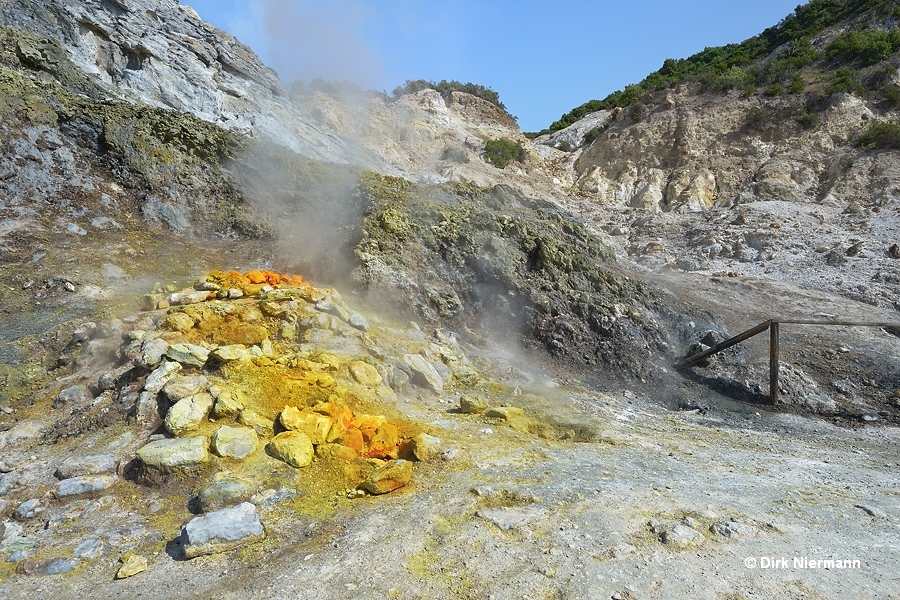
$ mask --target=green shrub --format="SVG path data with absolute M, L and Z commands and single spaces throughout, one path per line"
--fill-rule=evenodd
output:
M 900 108 L 900 86 L 893 84 L 888 84 L 882 90 L 882 95 L 886 104 L 891 108 Z
M 783 86 L 779 83 L 774 83 L 766 88 L 763 92 L 764 96 L 772 97 L 781 96 L 783 93 Z
M 772 114 L 763 106 L 751 108 L 745 115 L 744 123 L 744 127 L 751 131 L 760 131 L 766 128 L 773 120 Z
M 875 29 L 861 31 L 851 30 L 840 35 L 826 47 L 826 55 L 830 58 L 838 57 L 850 61 L 859 60 L 863 66 L 870 66 L 888 58 L 895 50 L 900 49 L 900 33 Z
M 605 123 L 590 130 L 583 137 L 582 142 L 582 146 L 588 146 L 601 136 L 604 132 L 608 130 L 614 120 L 611 118 Z
M 864 94 L 866 90 L 864 86 L 858 81 L 856 72 L 846 67 L 842 67 L 832 72 L 832 83 L 828 90 L 829 95 L 839 92 L 851 92 L 859 94 Z
M 452 92 L 464 92 L 481 98 L 493 104 L 506 111 L 506 107 L 501 101 L 498 93 L 491 88 L 469 82 L 463 83 L 455 80 L 451 81 L 443 80 L 436 82 L 420 79 L 418 80 L 408 80 L 401 86 L 396 87 L 393 92 L 393 97 L 397 98 L 403 95 L 414 93 L 426 89 L 433 89 L 445 97 Z
M 500 138 L 491 140 L 485 144 L 484 157 L 485 161 L 500 169 L 503 169 L 513 160 L 520 162 L 524 160 L 527 154 L 525 148 L 520 143 L 508 138 Z
M 800 94 L 804 92 L 805 86 L 805 82 L 803 77 L 800 73 L 794 74 L 794 76 L 788 89 L 788 92 L 792 94 Z
M 819 124 L 820 118 L 818 114 L 814 113 L 805 113 L 795 118 L 795 120 L 802 128 L 807 130 L 815 128 Z
M 561 140 L 556 146 L 557 149 L 564 152 L 572 152 L 574 149 L 573 145 L 567 140 Z
M 464 150 L 455 147 L 445 146 L 441 154 L 441 160 L 453 162 L 462 164 L 470 162 L 470 159 Z
M 864 133 L 857 139 L 856 143 L 857 147 L 875 149 L 900 149 L 900 122 L 894 121 L 878 122 L 872 123 Z

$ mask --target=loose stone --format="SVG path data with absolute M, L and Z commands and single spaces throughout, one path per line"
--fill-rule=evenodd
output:
M 135 554 L 131 554 L 123 558 L 123 563 L 117 572 L 115 576 L 116 579 L 122 579 L 130 577 L 147 570 L 148 566 L 147 558 L 143 556 Z
M 174 436 L 179 436 L 197 429 L 210 412 L 213 405 L 213 400 L 211 395 L 207 393 L 201 393 L 178 401 L 169 409 L 164 422 L 166 429 Z
M 411 480 L 413 471 L 412 463 L 402 459 L 390 461 L 373 471 L 362 483 L 360 487 L 370 493 L 377 495 L 387 493 L 397 489 L 407 484 Z
M 443 380 L 437 372 L 432 364 L 419 354 L 406 354 L 404 357 L 404 362 L 414 373 L 413 382 L 430 388 L 435 392 L 439 394 L 443 393 Z
M 413 453 L 417 460 L 425 462 L 433 460 L 440 456 L 443 451 L 442 445 L 442 441 L 438 438 L 425 433 L 421 433 L 413 438 Z
M 92 559 L 99 558 L 103 553 L 105 546 L 103 542 L 96 538 L 90 538 L 78 544 L 74 549 L 73 553 L 77 558 Z
M 57 498 L 61 498 L 71 496 L 98 492 L 109 488 L 117 482 L 118 477 L 114 475 L 98 475 L 96 476 L 79 476 L 63 480 L 57 483 L 55 494 Z
M 475 396 L 465 395 L 460 398 L 460 412 L 464 414 L 479 414 L 484 413 L 488 407 L 487 400 L 480 396 Z
M 372 365 L 361 361 L 352 361 L 349 366 L 349 370 L 356 381 L 363 385 L 371 387 L 378 387 L 383 381 L 382 377 Z
M 196 467 L 205 462 L 209 459 L 207 448 L 207 437 L 199 437 L 157 440 L 149 443 L 137 451 L 137 456 L 145 466 L 165 471 L 176 469 L 188 469 Z
M 169 380 L 162 389 L 163 393 L 174 403 L 191 396 L 207 391 L 209 384 L 209 380 L 204 375 L 187 375 L 185 376 L 176 376 Z
M 205 488 L 198 495 L 201 512 L 207 513 L 227 507 L 250 499 L 255 492 L 255 487 L 251 482 L 235 478 L 227 478 L 216 482 Z
M 44 512 L 45 508 L 42 504 L 40 500 L 35 498 L 27 500 L 20 504 L 13 513 L 13 518 L 20 521 L 24 521 L 29 520 Z
M 287 431 L 281 433 L 274 437 L 268 445 L 269 453 L 273 456 L 282 460 L 295 468 L 301 468 L 307 466 L 311 463 L 314 452 L 313 445 L 309 438 L 306 434 L 295 431 Z
M 205 365 L 210 353 L 205 347 L 184 343 L 170 345 L 165 355 L 170 359 L 187 366 L 201 367 Z
M 258 436 L 255 430 L 249 427 L 241 427 L 221 426 L 213 435 L 211 441 L 213 451 L 220 456 L 225 457 L 240 458 L 244 458 L 250 454 L 257 448 L 258 442 Z
M 177 362 L 164 361 L 148 376 L 145 382 L 144 389 L 152 394 L 158 394 L 163 388 L 169 380 L 182 370 L 182 365 Z
M 63 461 L 57 468 L 54 474 L 57 478 L 61 480 L 79 476 L 105 474 L 115 471 L 119 462 L 116 456 L 108 454 L 103 455 L 99 455 L 80 457 L 70 457 Z
M 189 559 L 202 555 L 223 552 L 262 539 L 265 533 L 255 506 L 247 501 L 235 507 L 222 509 L 193 519 L 183 528 L 183 548 L 185 557 Z

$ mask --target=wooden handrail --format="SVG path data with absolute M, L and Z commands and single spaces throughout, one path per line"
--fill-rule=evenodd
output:
M 720 352 L 767 330 L 770 330 L 770 387 L 769 400 L 772 405 L 777 404 L 779 391 L 780 349 L 779 335 L 781 324 L 807 325 L 844 326 L 856 326 L 890 328 L 900 331 L 900 323 L 821 320 L 795 319 L 770 319 L 759 324 L 708 349 L 686 358 L 676 364 L 675 368 L 679 370 L 689 368 L 697 364 L 706 358 Z

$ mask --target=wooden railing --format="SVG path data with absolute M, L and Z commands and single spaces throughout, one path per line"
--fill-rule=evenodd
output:
M 778 400 L 779 370 L 779 336 L 781 324 L 805 325 L 844 326 L 855 326 L 889 328 L 900 332 L 900 324 L 896 323 L 820 320 L 784 319 L 770 319 L 755 326 L 706 350 L 693 355 L 684 359 L 674 366 L 679 370 L 689 368 L 709 357 L 761 333 L 769 329 L 770 334 L 770 391 L 769 396 L 770 404 L 776 404 Z

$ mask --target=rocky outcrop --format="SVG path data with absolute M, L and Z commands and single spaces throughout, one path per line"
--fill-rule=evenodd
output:
M 700 211 L 711 207 L 765 200 L 813 202 L 838 193 L 844 202 L 867 201 L 873 181 L 866 166 L 852 167 L 849 163 L 860 153 L 850 145 L 875 115 L 865 102 L 847 93 L 837 93 L 815 114 L 821 125 L 807 130 L 791 116 L 806 111 L 803 95 L 778 98 L 744 98 L 734 93 L 719 95 L 698 95 L 687 86 L 647 96 L 643 114 L 622 110 L 610 127 L 582 152 L 574 164 L 576 187 L 609 203 L 655 211 Z

